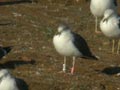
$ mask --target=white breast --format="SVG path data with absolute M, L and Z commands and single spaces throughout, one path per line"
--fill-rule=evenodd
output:
M 1 81 L 0 86 L 0 90 L 18 90 L 17 85 L 16 87 L 16 82 L 14 81 L 15 80 L 8 77 L 7 77 Z
M 72 41 L 73 39 L 72 35 L 68 33 L 61 33 L 63 34 L 54 36 L 53 41 L 53 45 L 54 43 L 55 48 L 59 54 L 66 56 L 81 56 L 82 55 L 77 49 L 74 45 Z
M 119 21 L 116 17 L 112 17 L 114 18 L 111 18 L 107 21 L 109 22 L 103 22 L 103 19 L 100 23 L 100 26 L 101 30 L 104 34 L 105 35 L 108 37 L 113 38 L 120 38 L 120 29 L 118 25 Z
M 105 11 L 105 10 L 110 9 L 116 10 L 116 6 L 114 4 L 112 0 L 91 0 L 90 9 L 93 15 L 99 17 L 103 16 L 103 15 Z

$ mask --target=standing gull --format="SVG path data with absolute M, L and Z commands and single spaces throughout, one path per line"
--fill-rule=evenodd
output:
M 117 13 L 112 10 L 113 9 L 109 9 L 105 11 L 104 16 L 100 23 L 100 26 L 101 30 L 105 36 L 106 36 L 112 39 L 113 42 L 112 49 L 113 54 L 114 52 L 115 47 L 114 49 L 115 46 L 115 39 L 120 39 L 120 18 Z M 117 54 L 119 54 L 120 44 L 120 40 L 118 41 Z
M 71 74 L 75 73 L 74 72 L 75 61 L 75 57 L 88 58 L 94 59 L 98 59 L 97 57 L 92 54 L 85 40 L 79 35 L 71 31 L 71 29 L 67 26 L 63 24 L 59 26 L 58 29 L 58 34 L 53 37 L 53 43 L 55 48 L 58 53 L 64 56 L 63 72 L 67 71 L 66 70 L 66 58 L 67 56 L 71 56 L 73 57 L 73 61 L 71 70 Z
M 110 9 L 114 9 L 112 10 L 117 11 L 117 1 L 115 0 L 91 0 L 90 7 L 91 13 L 94 15 L 95 19 L 95 32 L 98 33 L 97 27 L 98 25 L 97 26 L 98 22 L 98 17 L 102 17 L 104 14 L 105 10 Z
M 19 79 L 16 78 L 11 75 L 7 69 L 1 69 L 0 72 L 0 90 L 28 90 L 27 85 L 24 81 L 23 83 L 23 80 Z

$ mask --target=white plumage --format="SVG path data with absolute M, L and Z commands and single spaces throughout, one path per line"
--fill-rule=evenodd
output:
M 113 41 L 112 53 L 113 52 L 114 52 L 115 41 L 113 40 L 118 39 L 120 39 L 120 18 L 116 12 L 113 11 L 115 10 L 109 9 L 105 11 L 104 16 L 100 23 L 100 28 L 104 35 L 112 39 Z M 117 54 L 118 52 L 119 54 L 119 45 L 120 41 L 118 44 Z
M 0 90 L 19 90 L 16 83 L 14 78 L 10 75 L 9 71 L 5 69 L 1 69 L 3 70 L 0 70 Z
M 117 11 L 117 1 L 115 0 L 91 0 L 90 7 L 91 12 L 95 17 L 95 32 L 97 32 L 97 24 L 98 20 L 97 19 L 98 17 L 102 17 L 103 16 L 105 11 L 108 9 L 113 9 L 111 10 Z
M 58 52 L 62 55 L 69 56 L 82 56 L 82 53 L 78 51 L 78 49 L 74 46 L 73 42 L 72 42 L 74 38 L 73 35 L 72 36 L 70 29 L 69 31 L 69 27 L 68 30 L 64 31 L 61 31 L 63 32 L 59 35 L 55 35 L 53 39 L 53 42 L 55 47 L 57 51 Z M 60 26 L 58 29 L 58 31 L 60 27 L 61 28 Z
M 58 53 L 64 56 L 63 72 L 67 71 L 66 70 L 66 56 L 72 56 L 73 58 L 73 66 L 71 70 L 71 74 L 73 74 L 74 70 L 75 61 L 75 57 L 82 57 L 87 58 L 98 59 L 93 55 L 92 54 L 85 40 L 79 35 L 71 31 L 69 27 L 63 24 L 59 26 L 58 29 L 58 34 L 53 37 L 53 43 L 55 48 Z

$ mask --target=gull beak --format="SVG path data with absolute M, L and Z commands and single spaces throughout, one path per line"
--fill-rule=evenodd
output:
M 107 21 L 106 22 L 109 20 L 106 18 L 102 20 L 104 21 L 103 22 Z
M 56 31 L 55 34 L 56 36 L 58 33 L 58 31 Z
M 57 31 L 56 33 L 55 31 L 55 35 L 60 35 L 61 33 Z

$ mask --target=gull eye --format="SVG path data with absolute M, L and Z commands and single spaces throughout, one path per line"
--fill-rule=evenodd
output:
M 103 23 L 104 22 L 106 21 L 107 23 L 108 19 L 104 18 L 106 19 L 103 19 Z
M 56 32 L 55 35 L 60 35 L 61 33 L 60 32 Z

